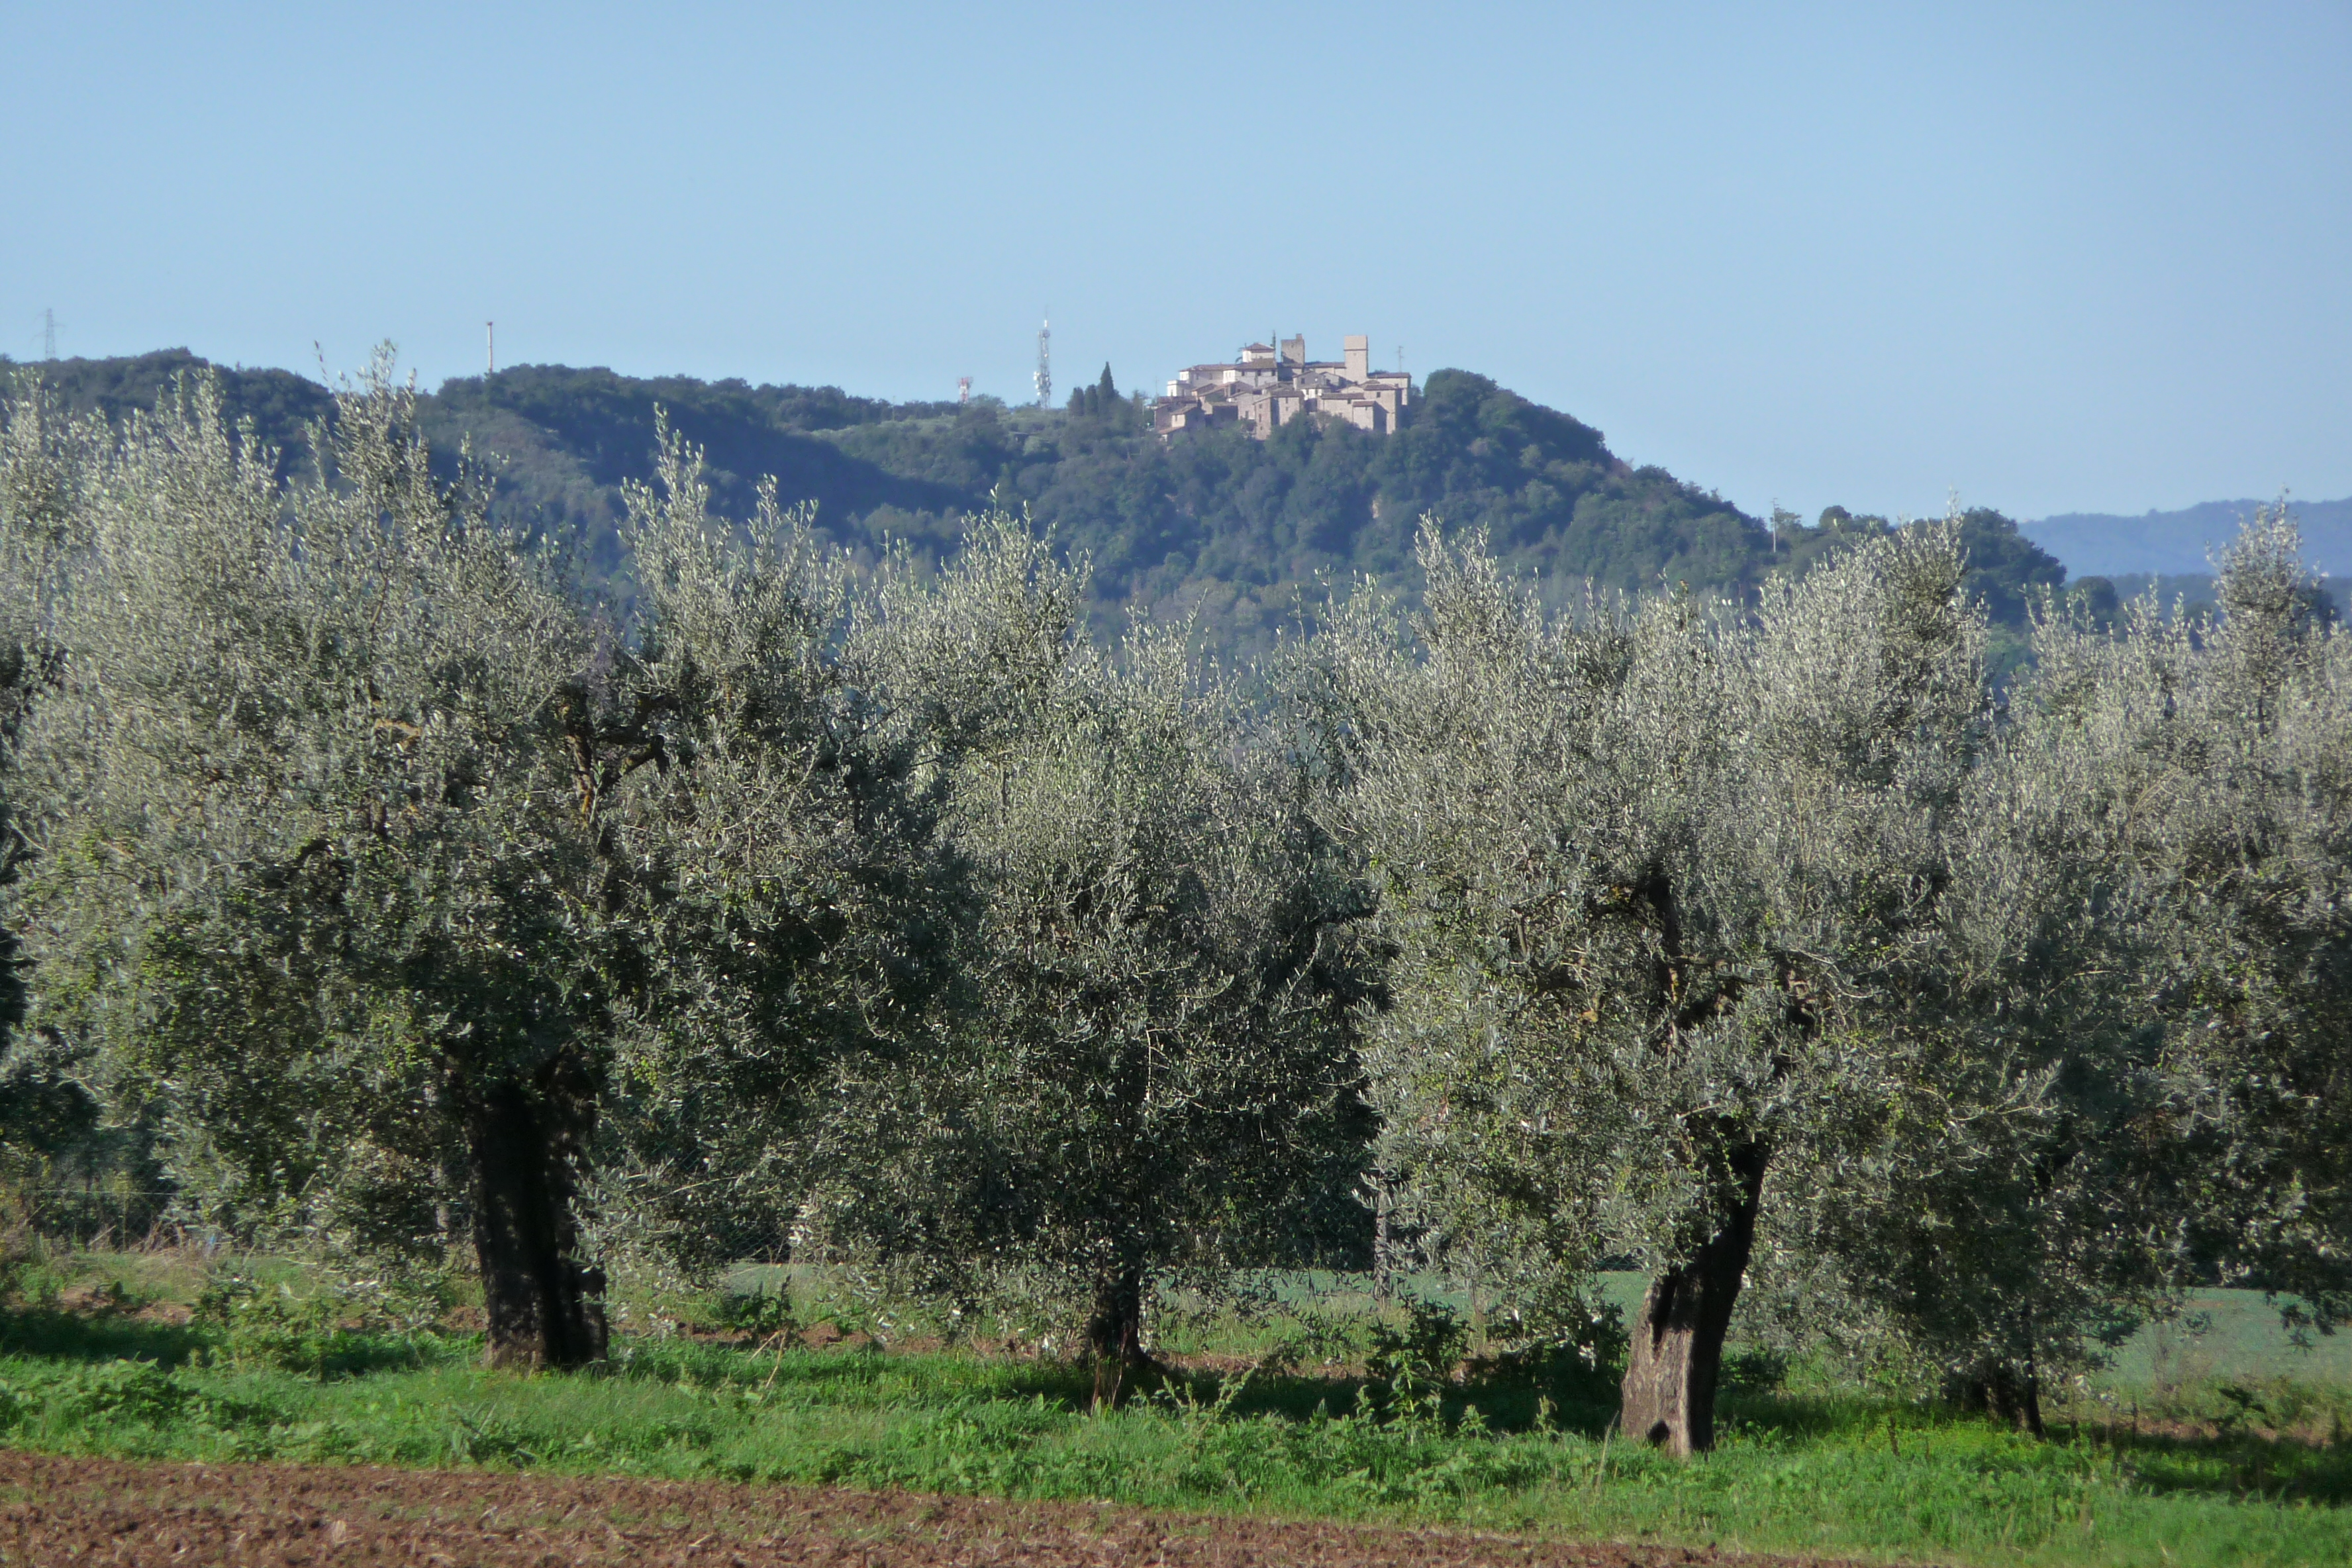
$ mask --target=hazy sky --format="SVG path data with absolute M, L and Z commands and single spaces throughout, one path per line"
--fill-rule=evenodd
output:
M 899 398 L 951 396 L 961 374 L 981 391 L 1027 398 L 1039 313 L 1050 305 L 1060 389 L 1112 367 L 1127 387 L 1280 330 L 1336 358 L 1341 333 L 1369 332 L 1377 363 L 1473 368 L 1601 427 L 1620 455 L 1717 488 L 1744 507 L 1940 511 L 1948 491 L 2026 517 L 2352 488 L 2352 5 L 119 5 L 4 0 L 0 55 L 10 63 L 0 256 L 0 353 L 33 357 L 54 307 L 60 353 L 100 356 L 179 344 L 224 362 L 348 370 L 387 337 L 428 384 L 481 368 L 484 320 L 497 320 L 499 359 L 814 384 Z

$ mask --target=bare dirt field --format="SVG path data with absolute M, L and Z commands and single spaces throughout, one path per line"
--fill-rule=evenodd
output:
M 906 1494 L 328 1467 L 150 1465 L 0 1452 L 0 1564 L 446 1564 L 459 1568 L 794 1564 L 840 1568 L 1671 1568 L 1734 1562 L 1758 1568 L 1798 1560 L 1738 1557 L 1677 1549 L 1587 1545 L 1484 1535 L 1154 1514 L 1107 1507 L 1016 1503 Z

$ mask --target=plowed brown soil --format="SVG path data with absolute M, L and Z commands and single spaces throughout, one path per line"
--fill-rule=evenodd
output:
M 442 1564 L 463 1568 L 795 1564 L 848 1568 L 1666 1568 L 1670 1565 L 1795 1563 L 1675 1549 L 1588 1545 L 1484 1535 L 1146 1513 L 1110 1507 L 1020 1503 L 894 1493 L 320 1467 L 148 1465 L 0 1452 L 0 1563 L 51 1568 L 60 1564 L 287 1565 Z

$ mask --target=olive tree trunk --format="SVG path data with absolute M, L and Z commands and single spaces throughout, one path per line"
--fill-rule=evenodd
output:
M 2036 1437 L 2045 1435 L 2039 1398 L 2038 1377 L 2032 1364 L 2021 1369 L 2002 1363 L 1984 1366 L 1962 1384 L 1958 1404 L 1967 1410 L 1990 1415 Z
M 1139 1268 L 1125 1268 L 1106 1278 L 1097 1288 L 1086 1331 L 1086 1341 L 1095 1376 L 1091 1400 L 1092 1408 L 1115 1407 L 1126 1387 L 1158 1370 L 1158 1364 L 1141 1347 L 1143 1275 Z
M 467 1130 L 474 1238 L 485 1298 L 488 1362 L 492 1365 L 562 1368 L 602 1360 L 606 1352 L 607 1327 L 602 1302 L 604 1273 L 581 1264 L 573 1189 L 575 1121 L 549 1097 L 513 1079 L 503 1079 L 467 1098 Z
M 1622 1386 L 1621 1429 L 1628 1436 L 1685 1457 L 1712 1448 L 1714 1407 L 1723 1345 L 1750 1255 L 1768 1155 L 1762 1144 L 1747 1141 L 1727 1152 L 1726 1199 L 1715 1230 L 1688 1260 L 1661 1271 L 1650 1283 L 1631 1329 L 1628 1364 Z
M 1960 1384 L 1958 1403 L 1966 1409 L 1989 1415 L 2038 1438 L 2045 1436 L 2039 1395 L 2038 1358 L 2034 1351 L 2032 1314 L 2029 1306 L 2022 1311 L 2020 1324 L 2025 1347 L 2021 1359 L 1987 1355 Z

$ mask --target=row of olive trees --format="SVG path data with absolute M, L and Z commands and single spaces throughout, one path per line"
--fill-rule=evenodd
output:
M 1145 1304 L 1170 1277 L 1311 1251 L 1371 1169 L 1424 1237 L 1504 1281 L 1529 1311 L 1572 1312 L 1601 1260 L 1633 1256 L 1652 1272 L 1625 1373 L 1626 1430 L 1685 1450 L 1707 1446 L 1721 1347 L 1742 1290 L 1793 1331 L 1925 1356 L 1963 1394 L 2033 1426 L 2042 1381 L 2214 1269 L 2290 1289 L 2326 1321 L 2347 1303 L 2345 989 L 2352 980 L 2352 647 L 2325 626 L 2283 520 L 2252 528 L 2225 563 L 2222 621 L 2187 626 L 2144 607 L 2113 636 L 2053 616 L 2025 679 L 1997 695 L 1954 531 L 1930 524 L 1874 541 L 1743 607 L 1665 598 L 1554 616 L 1473 547 L 1423 537 L 1421 609 L 1359 592 L 1252 689 L 1149 629 L 1106 651 L 1082 636 L 1083 581 L 1014 519 L 984 519 L 946 572 L 857 572 L 769 491 L 748 529 L 713 521 L 694 453 L 666 437 L 656 484 L 628 496 L 639 596 L 625 616 L 583 601 L 551 552 L 486 524 L 477 481 L 438 482 L 383 365 L 342 395 L 307 477 L 287 484 L 197 383 L 119 433 L 64 418 L 24 383 L 0 416 L 6 933 L 18 948 L 12 1054 L 65 1066 L 119 1117 L 144 1119 L 187 1207 L 222 1225 L 430 1250 L 469 1228 L 499 1359 L 565 1364 L 602 1353 L 596 1228 L 709 1264 L 798 1238 L 922 1268 L 959 1293 L 1018 1272 L 1079 1301 L 1102 1398 L 1147 1361 Z
M 1011 519 L 983 523 L 961 565 L 934 581 L 895 561 L 865 584 L 770 491 L 747 530 L 713 521 L 695 454 L 667 437 L 656 484 L 628 495 L 639 598 L 622 621 L 567 591 L 560 560 L 487 523 L 476 481 L 436 482 L 406 394 L 380 363 L 316 435 L 316 471 L 289 485 L 198 382 L 118 433 L 64 418 L 26 382 L 6 406 L 8 923 L 26 984 L 13 1052 L 67 1062 L 118 1116 L 145 1118 L 186 1206 L 235 1230 L 320 1233 L 364 1249 L 432 1248 L 469 1226 L 497 1360 L 569 1365 L 603 1353 L 602 1279 L 584 1223 L 628 1224 L 688 1260 L 712 1260 L 813 1225 L 838 1244 L 936 1262 L 967 1286 L 992 1263 L 1042 1271 L 1084 1298 L 1107 1393 L 1142 1355 L 1142 1311 L 1155 1278 L 1250 1247 L 1301 1193 L 1344 1185 L 1364 1141 L 1349 1031 L 1363 981 L 1343 933 L 1355 888 L 1277 754 L 1255 743 L 1232 685 L 1150 637 L 1109 658 L 1077 635 L 1083 585 Z

